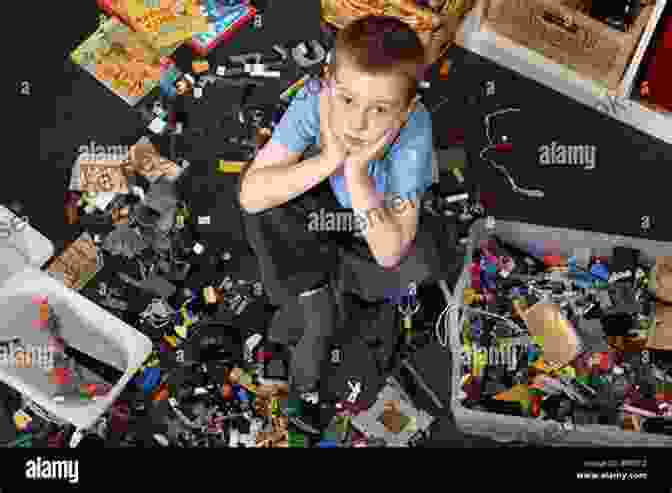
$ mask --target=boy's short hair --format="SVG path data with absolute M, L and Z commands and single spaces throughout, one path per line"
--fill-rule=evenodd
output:
M 350 23 L 338 32 L 336 38 L 330 66 L 331 72 L 335 73 L 339 57 L 347 58 L 357 69 L 372 75 L 378 74 L 399 73 L 407 76 L 409 81 L 409 102 L 417 93 L 418 81 L 422 79 L 426 67 L 425 62 L 425 48 L 416 33 L 409 25 L 394 17 L 384 16 L 366 16 Z

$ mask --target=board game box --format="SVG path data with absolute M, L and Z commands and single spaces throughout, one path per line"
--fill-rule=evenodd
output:
M 146 35 L 150 43 L 157 49 L 161 49 L 182 44 L 192 39 L 195 34 L 209 30 L 208 22 L 199 0 L 98 0 L 99 7 L 109 15 L 120 19 L 135 31 Z
M 134 106 L 145 96 L 161 83 L 162 78 L 171 78 L 171 73 L 177 70 L 173 61 L 167 55 L 174 51 L 174 47 L 168 47 L 161 50 L 155 50 L 142 35 L 132 31 L 118 19 L 111 18 L 105 22 L 85 41 L 71 53 L 70 59 L 130 105 Z
M 256 9 L 249 4 L 249 0 L 209 0 L 205 6 L 206 17 L 210 23 L 208 29 L 195 35 L 188 44 L 199 56 L 204 56 L 221 43 L 229 38 L 243 26 L 249 22 L 257 13 Z

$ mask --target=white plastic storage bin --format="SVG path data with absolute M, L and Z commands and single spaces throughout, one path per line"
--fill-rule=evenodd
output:
M 463 407 L 459 399 L 463 372 L 461 355 L 460 332 L 463 324 L 460 318 L 461 310 L 452 310 L 450 322 L 450 343 L 452 350 L 452 376 L 451 406 L 457 425 L 466 433 L 488 437 L 501 442 L 523 442 L 559 446 L 672 447 L 672 437 L 655 434 L 625 431 L 615 426 L 596 425 L 586 426 L 577 426 L 573 429 L 567 429 L 557 422 L 476 411 Z M 494 221 L 494 229 L 486 230 L 486 220 L 478 220 L 472 228 L 467 250 L 465 269 L 456 286 L 456 303 L 462 304 L 464 289 L 470 286 L 471 278 L 468 268 L 475 248 L 490 234 L 495 234 L 503 240 L 526 251 L 541 255 L 561 253 L 569 258 L 574 248 L 589 247 L 595 256 L 610 256 L 614 246 L 626 246 L 641 250 L 644 261 L 654 263 L 655 257 L 672 253 L 672 243 L 661 242 L 581 231 L 504 221 Z M 545 244 L 554 251 L 539 252 Z

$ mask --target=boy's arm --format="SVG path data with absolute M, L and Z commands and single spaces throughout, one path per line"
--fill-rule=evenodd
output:
M 396 268 L 410 251 L 416 236 L 419 219 L 418 199 L 405 199 L 397 195 L 389 197 L 386 201 L 379 197 L 372 178 L 368 176 L 348 176 L 348 182 L 353 208 L 359 216 L 359 220 L 364 224 L 364 236 L 373 256 L 381 267 L 388 268 Z
M 364 222 L 364 236 L 370 249 L 378 264 L 385 268 L 395 268 L 410 253 L 417 233 L 420 212 L 419 203 L 420 196 L 432 185 L 432 169 L 433 141 L 430 115 L 426 114 L 415 118 L 400 136 L 399 142 L 390 151 L 390 173 L 386 200 L 376 191 L 374 181 L 364 171 L 349 175 L 346 180 L 351 194 L 353 209 L 358 211 Z
M 331 175 L 342 163 L 334 162 L 322 154 L 306 160 L 300 160 L 303 153 L 292 152 L 285 145 L 270 141 L 258 154 L 250 167 L 241 178 L 241 185 L 239 201 L 242 208 L 249 214 L 259 213 L 286 203 L 301 195 L 315 186 Z
M 255 214 L 283 204 L 301 195 L 321 182 L 332 174 L 342 164 L 324 154 L 305 160 L 301 160 L 304 151 L 315 142 L 320 129 L 319 95 L 306 93 L 303 88 L 297 95 L 273 132 L 272 138 L 259 152 L 250 166 L 242 175 L 239 197 L 240 206 L 248 213 Z

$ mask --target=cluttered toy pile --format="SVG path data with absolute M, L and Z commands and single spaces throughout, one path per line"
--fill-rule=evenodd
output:
M 471 286 L 465 290 L 461 334 L 463 369 L 461 400 L 465 407 L 475 410 L 559 422 L 569 429 L 586 425 L 609 425 L 640 432 L 669 434 L 672 388 L 672 363 L 669 359 L 669 307 L 661 299 L 663 291 L 655 284 L 669 264 L 669 258 L 660 257 L 654 265 L 647 265 L 637 250 L 616 246 L 610 258 L 592 256 L 589 248 L 578 248 L 570 259 L 555 254 L 537 258 L 494 237 L 482 243 L 470 268 Z

